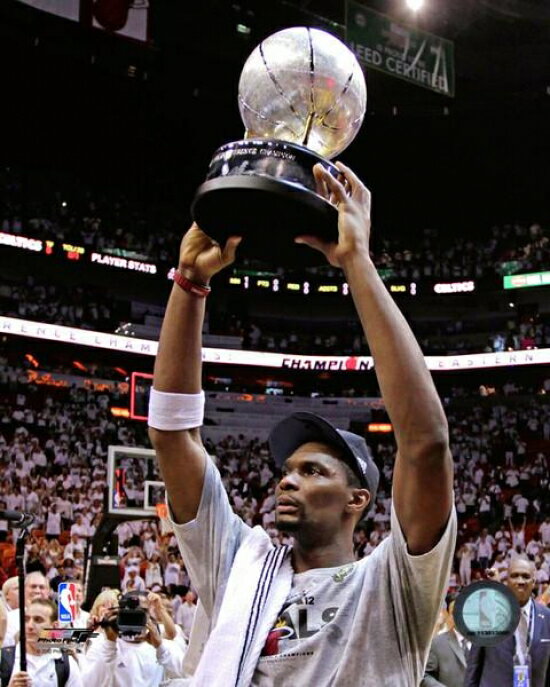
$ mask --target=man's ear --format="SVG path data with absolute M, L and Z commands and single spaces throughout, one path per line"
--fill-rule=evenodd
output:
M 346 507 L 347 512 L 355 514 L 358 516 L 362 514 L 369 504 L 371 500 L 371 494 L 366 488 L 352 488 L 350 495 L 350 499 Z

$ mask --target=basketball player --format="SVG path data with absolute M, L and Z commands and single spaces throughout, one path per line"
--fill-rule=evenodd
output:
M 329 685 L 412 687 L 421 683 L 434 626 L 447 584 L 455 544 L 456 518 L 453 506 L 453 467 L 444 412 L 416 340 L 377 273 L 369 253 L 371 195 L 350 168 L 338 163 L 343 181 L 335 179 L 319 165 L 313 168 L 320 191 L 338 205 L 338 243 L 327 243 L 311 235 L 296 240 L 322 252 L 330 264 L 343 269 L 372 354 L 382 395 L 394 428 L 397 450 L 393 479 L 391 533 L 369 557 L 355 562 L 352 538 L 354 527 L 374 500 L 379 474 L 364 440 L 348 432 L 340 432 L 320 417 L 306 413 L 294 414 L 275 427 L 270 438 L 271 452 L 283 471 L 276 492 L 276 526 L 293 535 L 293 547 L 274 547 L 262 529 L 248 527 L 233 513 L 215 465 L 206 454 L 198 431 L 203 419 L 204 395 L 201 391 L 201 334 L 210 277 L 233 262 L 240 237 L 231 237 L 221 248 L 194 224 L 182 240 L 178 269 L 162 327 L 149 413 L 150 434 L 166 484 L 175 532 L 200 602 L 185 663 L 190 684 L 214 686 Z

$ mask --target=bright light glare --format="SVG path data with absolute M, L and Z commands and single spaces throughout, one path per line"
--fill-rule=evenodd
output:
M 424 2 L 424 0 L 407 0 L 407 3 L 408 7 L 414 11 L 418 11 L 423 6 Z

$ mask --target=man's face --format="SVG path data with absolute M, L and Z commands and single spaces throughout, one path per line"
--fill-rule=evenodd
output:
M 32 578 L 25 586 L 25 594 L 28 601 L 31 601 L 37 598 L 48 599 L 49 595 L 49 591 L 47 583 L 44 578 Z
M 350 499 L 350 490 L 345 469 L 337 454 L 336 450 L 324 444 L 313 442 L 309 442 L 299 447 L 285 462 L 283 476 L 276 488 L 276 525 L 280 530 L 288 532 L 313 531 L 328 533 L 341 528 L 344 510 Z
M 29 643 L 33 644 L 37 642 L 40 632 L 44 629 L 50 628 L 55 626 L 55 618 L 52 618 L 50 609 L 42 604 L 30 603 L 25 611 L 25 622 L 26 636 Z
M 19 585 L 15 584 L 8 589 L 6 596 L 6 600 L 11 609 L 15 609 L 18 608 L 18 603 Z
M 519 559 L 511 562 L 509 571 L 507 584 L 516 597 L 521 606 L 525 605 L 531 596 L 535 582 L 532 566 L 530 562 Z

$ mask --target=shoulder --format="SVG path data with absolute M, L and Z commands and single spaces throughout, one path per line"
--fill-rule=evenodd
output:
M 451 642 L 455 640 L 452 632 L 448 631 L 436 635 L 432 640 L 432 648 L 436 650 L 440 650 L 448 647 Z
M 535 601 L 534 604 L 536 611 L 540 616 L 545 618 L 548 621 L 550 621 L 550 608 L 549 608 L 543 604 L 540 603 Z
M 74 657 L 70 655 L 65 652 L 64 651 L 58 659 L 62 661 L 68 666 L 70 674 L 74 675 L 80 673 L 80 668 L 78 662 Z

